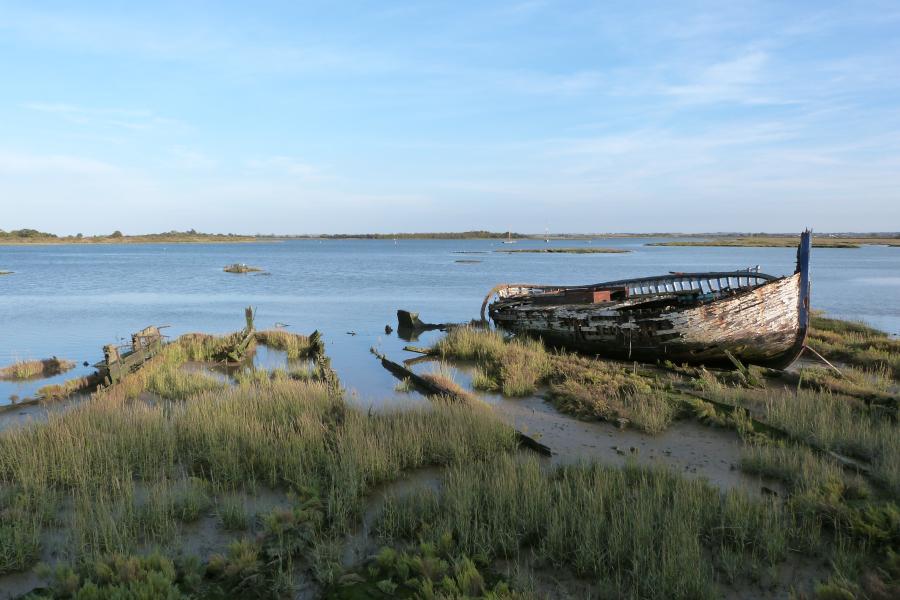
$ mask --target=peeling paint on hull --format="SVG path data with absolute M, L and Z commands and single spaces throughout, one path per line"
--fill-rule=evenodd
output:
M 630 302 L 617 305 L 581 305 L 533 306 L 525 302 L 506 307 L 502 301 L 490 306 L 490 317 L 500 326 L 513 332 L 537 335 L 551 344 L 616 358 L 650 361 L 661 360 L 711 364 L 727 362 L 725 349 L 746 363 L 777 366 L 792 362 L 798 334 L 799 273 L 726 298 L 680 307 L 673 297 L 668 303 L 655 298 L 646 302 Z
M 561 288 L 522 285 L 498 286 L 489 293 L 482 310 L 494 292 L 499 296 L 489 307 L 489 315 L 497 325 L 512 332 L 540 336 L 546 343 L 606 357 L 646 361 L 667 360 L 677 363 L 730 364 L 726 351 L 746 363 L 783 369 L 798 357 L 804 347 L 809 317 L 809 264 L 811 232 L 802 233 L 798 249 L 797 268 L 793 275 L 780 278 L 748 272 L 678 274 L 579 287 Z M 618 293 L 618 300 L 603 301 Z M 585 296 L 589 299 L 569 300 Z

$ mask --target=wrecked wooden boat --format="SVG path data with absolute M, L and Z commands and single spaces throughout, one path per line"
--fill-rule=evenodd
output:
M 159 327 L 149 326 L 133 334 L 131 344 L 120 346 L 112 344 L 103 346 L 104 360 L 94 365 L 97 370 L 99 380 L 106 386 L 116 383 L 127 374 L 136 370 L 160 352 L 164 345 L 164 337 L 161 333 Z
M 796 268 L 791 276 L 777 277 L 758 272 L 758 268 L 726 272 L 682 273 L 615 281 L 583 286 L 562 286 L 506 284 L 494 287 L 482 303 L 482 320 L 486 307 L 495 324 L 509 331 L 539 336 L 548 344 L 612 358 L 648 361 L 667 360 L 678 363 L 731 365 L 729 354 L 745 363 L 784 369 L 803 352 L 809 323 L 809 268 L 811 233 L 805 230 L 798 246 Z

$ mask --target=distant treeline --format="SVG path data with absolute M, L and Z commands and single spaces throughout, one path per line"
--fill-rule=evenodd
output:
M 512 232 L 494 232 L 483 230 L 476 230 L 460 232 L 365 233 L 353 234 L 308 234 L 286 235 L 264 234 L 247 235 L 230 233 L 203 233 L 195 230 L 179 231 L 137 235 L 127 235 L 118 230 L 106 235 L 85 236 L 80 233 L 64 236 L 27 228 L 9 231 L 0 230 L 0 244 L 55 243 L 111 243 L 218 242 L 283 240 L 292 239 L 370 239 L 374 240 L 411 239 L 459 240 L 463 239 L 513 239 L 517 240 L 538 239 L 572 240 L 602 238 L 632 238 L 665 237 L 729 239 L 787 240 L 797 238 L 798 233 L 760 233 L 756 232 L 742 233 L 731 232 L 691 233 L 666 232 L 650 233 L 598 233 L 592 234 L 570 233 L 528 234 Z M 843 233 L 817 233 L 813 236 L 817 239 L 830 238 L 851 241 L 872 240 L 900 240 L 900 232 L 866 233 Z
M 447 240 L 466 239 L 504 239 L 508 237 L 512 239 L 527 239 L 535 236 L 511 232 L 494 232 L 479 230 L 474 231 L 456 232 L 393 233 L 330 234 L 312 235 L 280 236 L 275 235 L 259 237 L 268 237 L 285 239 L 290 238 L 344 239 L 443 239 Z
M 43 243 L 161 243 L 165 242 L 174 243 L 234 241 L 252 241 L 257 239 L 253 236 L 246 236 L 234 234 L 210 234 L 198 232 L 192 229 L 184 232 L 174 231 L 162 233 L 138 235 L 126 235 L 117 230 L 107 235 L 84 236 L 80 233 L 68 236 L 59 236 L 53 233 L 43 232 L 33 229 L 23 229 L 8 231 L 0 230 L 0 243 L 14 244 Z

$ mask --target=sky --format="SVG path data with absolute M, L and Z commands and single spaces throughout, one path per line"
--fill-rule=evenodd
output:
M 633 2 L 398 2 L 0 2 L 0 229 L 34 228 L 59 234 L 142 233 L 176 230 L 246 233 L 307 233 L 489 230 L 530 232 L 787 231 L 900 231 L 900 2 L 879 2 Z

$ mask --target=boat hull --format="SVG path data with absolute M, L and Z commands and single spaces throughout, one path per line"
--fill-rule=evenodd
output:
M 730 363 L 725 351 L 748 364 L 783 368 L 795 360 L 802 350 L 806 333 L 804 307 L 805 298 L 801 297 L 804 275 L 798 272 L 791 276 L 774 280 L 728 297 L 683 304 L 673 297 L 610 303 L 543 306 L 524 299 L 501 300 L 490 305 L 490 316 L 498 326 L 513 332 L 539 336 L 548 344 L 612 358 L 646 361 L 669 360 L 677 364 L 686 363 L 714 365 Z

